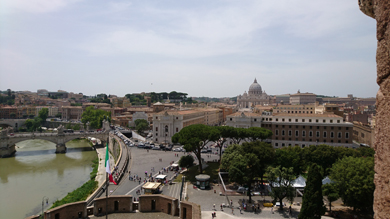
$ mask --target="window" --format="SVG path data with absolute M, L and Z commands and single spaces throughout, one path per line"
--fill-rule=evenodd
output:
M 333 120 L 330 120 L 330 123 L 333 123 Z
M 177 133 L 179 131 L 177 127 L 176 130 Z
M 346 127 L 346 130 L 349 130 L 349 127 Z
M 283 123 L 285 120 L 283 117 L 282 119 Z
M 312 137 L 313 136 L 313 132 L 311 131 L 309 131 L 309 137 Z
M 275 125 L 276 128 L 278 128 L 278 125 Z
M 334 138 L 334 132 L 330 132 L 330 137 L 333 138 Z
M 276 121 L 278 121 L 278 118 L 276 118 Z
M 291 122 L 291 119 L 289 119 L 289 122 Z
M 341 143 L 341 140 L 338 140 L 338 143 Z
M 178 117 L 176 117 L 176 120 L 178 120 Z
M 275 143 L 275 146 L 278 147 L 278 143 Z
M 340 123 L 340 120 L 337 120 L 337 123 Z
M 326 120 L 324 118 L 323 123 L 326 123 Z
M 316 135 L 317 138 L 320 137 L 320 132 L 318 131 L 317 130 Z
M 285 130 L 282 130 L 282 136 L 286 135 L 285 134 Z
M 287 145 L 290 146 L 291 146 L 291 144 Z
M 349 137 L 349 132 L 346 132 L 345 134 L 345 138 L 348 139 Z
M 302 131 L 302 137 L 305 137 L 306 135 L 306 131 Z
M 302 122 L 305 122 L 305 119 L 302 119 Z
M 257 119 L 255 117 L 254 122 L 257 122 Z
M 297 129 L 295 132 L 295 136 L 298 137 L 299 135 L 299 131 Z
M 232 121 L 232 118 L 230 118 L 230 121 Z
M 282 128 L 285 128 L 285 125 L 282 125 Z
M 295 122 L 298 122 L 298 119 L 295 119 Z
M 338 132 L 338 138 L 341 138 L 342 135 L 341 132 Z
M 302 144 L 302 148 L 306 147 L 305 146 L 305 144 Z
M 288 132 L 288 136 L 291 136 L 292 135 L 292 131 L 290 129 Z
M 158 127 L 156 127 L 156 131 L 158 131 Z
M 323 129 L 326 130 L 326 126 L 324 126 Z
M 346 143 L 349 143 L 348 139 L 347 141 L 346 139 Z
M 158 133 L 156 133 L 156 136 L 158 136 Z
M 285 143 L 282 143 L 282 147 L 286 146 L 285 145 Z
M 305 126 L 302 126 L 303 129 L 305 129 Z
M 323 133 L 323 137 L 326 138 L 327 136 L 327 132 L 325 130 Z
M 311 118 L 310 120 L 309 118 L 309 122 L 312 122 Z
M 318 121 L 320 120 L 316 119 L 316 123 L 320 122 Z
M 275 135 L 279 135 L 279 131 L 277 130 L 275 130 Z
M 158 117 L 155 118 L 158 119 Z
M 310 126 L 309 129 L 312 129 L 312 126 Z
M 290 128 L 293 126 L 289 125 L 289 129 Z

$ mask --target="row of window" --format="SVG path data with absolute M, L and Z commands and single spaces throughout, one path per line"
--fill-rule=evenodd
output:
M 316 124 L 317 123 L 321 122 L 320 121 L 319 119 L 315 119 Z M 284 118 L 282 118 L 281 121 L 283 122 L 288 121 Z M 289 117 L 288 122 L 292 122 L 294 120 L 290 118 Z M 315 120 L 310 119 L 308 119 L 308 122 L 313 122 Z M 334 121 L 333 119 L 330 119 L 329 122 L 331 123 L 335 122 Z M 301 119 L 301 122 L 306 122 L 306 119 Z M 339 119 L 335 121 L 338 123 L 339 123 L 342 121 Z M 326 123 L 326 119 L 322 119 L 322 122 L 325 123 Z M 299 122 L 299 119 L 295 119 L 295 122 Z M 279 121 L 279 119 L 277 118 L 274 120 Z M 271 121 L 273 120 L 268 120 Z M 266 121 L 268 121 L 267 119 Z M 263 119 L 264 121 L 264 118 Z
M 289 113 L 294 114 L 294 112 L 295 112 L 296 115 L 297 113 L 302 114 L 300 113 L 306 114 L 304 113 L 309 114 L 313 114 L 313 111 L 292 111 L 287 111 L 288 114 Z M 286 112 L 286 111 L 280 111 L 282 112 Z M 279 113 L 279 110 L 276 112 Z
M 320 138 L 321 137 L 320 134 L 321 134 L 320 131 L 316 131 L 315 133 L 316 137 Z M 293 131 L 292 130 L 288 130 L 287 133 L 288 136 L 292 136 Z M 332 130 L 330 133 L 330 138 L 334 138 L 335 136 L 335 134 Z M 281 130 L 281 136 L 285 136 L 286 135 L 286 131 L 285 130 Z M 309 137 L 313 137 L 313 131 L 308 131 L 308 135 Z M 327 131 L 324 131 L 322 136 L 323 138 L 327 138 Z M 338 132 L 337 134 L 337 138 L 342 138 L 342 132 Z M 299 130 L 295 130 L 295 137 L 299 137 Z M 304 130 L 302 130 L 302 137 L 306 137 L 306 131 Z M 348 139 L 349 137 L 349 132 L 345 132 L 345 138 Z M 275 135 L 278 136 L 279 134 L 279 130 L 275 130 Z
M 281 147 L 289 146 L 293 146 L 293 144 L 289 143 L 288 144 L 284 143 L 281 143 Z M 279 143 L 275 143 L 275 147 L 279 147 Z M 307 144 L 302 144 L 301 146 L 303 149 L 306 145 Z M 345 143 L 349 143 L 349 141 L 345 141 Z M 339 143 L 341 143 L 340 139 L 338 142 Z M 330 142 L 333 143 L 333 140 Z M 325 141 L 324 141 L 325 143 L 327 142 Z M 296 143 L 295 145 L 297 145 Z
M 307 126 L 309 128 L 309 129 L 313 129 L 313 126 Z M 281 125 L 282 129 L 283 128 L 287 127 L 285 125 Z M 321 126 L 322 127 L 324 128 L 322 129 L 327 129 L 327 126 Z M 332 130 L 334 130 L 334 127 L 332 126 L 329 128 Z M 316 129 L 320 129 L 320 126 L 317 126 L 316 125 Z M 275 128 L 279 128 L 279 125 L 275 125 Z M 294 127 L 298 129 L 300 127 L 297 125 Z M 288 128 L 292 128 L 292 125 L 289 125 Z M 345 127 L 346 130 L 349 130 L 349 127 Z M 303 126 L 301 127 L 304 129 L 307 127 L 305 126 Z M 341 127 L 338 127 L 338 130 L 341 130 Z

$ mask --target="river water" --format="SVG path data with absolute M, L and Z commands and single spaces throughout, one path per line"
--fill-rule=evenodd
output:
M 48 209 L 52 203 L 63 198 L 70 192 L 76 189 L 89 180 L 90 176 L 92 162 L 97 156 L 96 152 L 90 147 L 87 141 L 83 140 L 77 141 L 73 141 L 66 143 L 67 148 L 67 153 L 63 154 L 55 154 L 55 144 L 44 140 L 28 140 L 16 144 L 16 156 L 8 158 L 0 158 L 0 218 L 25 218 L 32 215 L 41 214 L 42 208 L 42 199 L 44 203 L 44 209 Z M 45 203 L 48 197 L 48 204 Z

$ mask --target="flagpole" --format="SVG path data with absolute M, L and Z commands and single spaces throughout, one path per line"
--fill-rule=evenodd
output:
M 109 182 L 108 177 L 108 173 L 106 170 L 106 219 L 108 219 L 108 190 Z M 106 151 L 108 151 L 108 146 L 109 138 L 108 136 L 107 141 L 106 147 L 107 147 Z M 107 154 L 106 155 L 107 157 Z

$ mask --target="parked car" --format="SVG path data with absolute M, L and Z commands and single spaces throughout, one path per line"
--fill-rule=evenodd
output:
M 243 193 L 249 189 L 244 187 L 240 187 L 236 190 L 238 191 L 236 192 Z
M 201 150 L 201 153 L 207 153 L 207 151 L 208 150 L 205 149 Z
M 181 148 L 177 148 L 173 149 L 173 151 L 177 152 L 181 152 Z
M 160 150 L 160 147 L 158 146 L 156 146 L 151 149 L 153 150 Z

